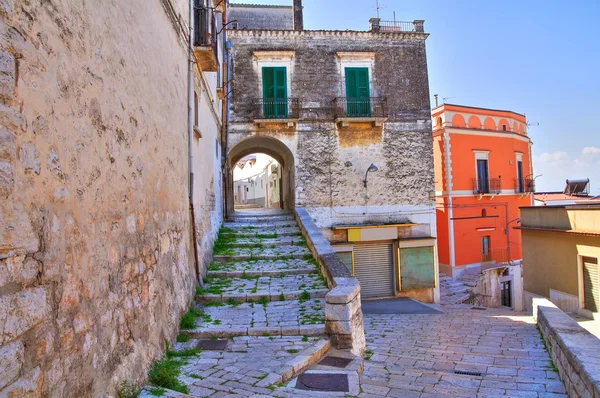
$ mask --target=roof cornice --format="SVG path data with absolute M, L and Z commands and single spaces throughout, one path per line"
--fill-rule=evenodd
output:
M 338 30 L 270 30 L 248 29 L 227 29 L 227 33 L 228 37 L 307 37 L 315 38 L 318 37 L 327 37 L 369 39 L 386 39 L 405 40 L 409 39 L 416 40 L 426 40 L 429 35 L 428 33 L 414 32 L 373 32 L 345 30 L 344 31 Z

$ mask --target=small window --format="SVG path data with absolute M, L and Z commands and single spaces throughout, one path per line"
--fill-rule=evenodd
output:
M 238 23 L 236 22 L 232 22 L 231 25 L 231 29 L 236 30 L 238 29 Z
M 502 130 L 505 131 L 507 131 L 507 127 L 504 123 L 502 126 Z
M 196 92 L 194 92 L 194 126 L 197 127 L 198 127 L 199 123 L 199 111 L 198 96 Z
M 487 218 L 487 211 L 486 209 L 482 209 L 481 213 L 481 217 L 485 218 L 486 216 Z

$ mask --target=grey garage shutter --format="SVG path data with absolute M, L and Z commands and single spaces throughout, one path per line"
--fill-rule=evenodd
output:
M 598 276 L 598 259 L 590 257 L 582 257 L 583 266 L 584 304 L 585 309 L 594 312 L 598 312 L 600 308 L 600 288 Z
M 361 296 L 366 298 L 371 297 L 385 297 L 395 295 L 395 288 L 393 266 L 393 244 L 361 244 L 359 245 L 354 245 L 354 268 L 355 274 L 361 285 Z

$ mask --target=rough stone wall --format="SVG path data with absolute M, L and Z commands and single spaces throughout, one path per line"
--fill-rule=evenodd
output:
M 195 284 L 187 192 L 187 107 L 186 54 L 160 1 L 133 0 L 93 2 L 57 0 L 1 0 L 0 11 L 0 396 L 70 397 L 115 396 L 115 385 L 122 380 L 141 381 L 150 362 L 163 352 L 165 339 L 172 340 L 177 332 L 179 316 L 191 301 Z M 176 9 L 185 15 L 185 1 L 174 1 Z
M 230 21 L 236 21 L 237 29 L 266 29 L 289 30 L 293 29 L 293 8 L 282 6 L 266 6 L 238 5 L 232 4 L 228 11 Z
M 335 32 L 305 31 L 301 32 L 229 31 L 229 38 L 233 44 L 233 85 L 229 137 L 230 148 L 242 140 L 255 135 L 269 135 L 286 143 L 295 154 L 296 204 L 307 207 L 321 228 L 329 223 L 356 221 L 404 221 L 422 217 L 420 222 L 435 225 L 434 204 L 428 194 L 434 190 L 434 176 L 428 81 L 425 47 L 425 34 L 381 34 L 361 32 Z M 266 125 L 263 129 L 252 123 L 253 99 L 261 97 L 259 73 L 252 56 L 254 50 L 271 50 L 294 51 L 288 97 L 300 100 L 300 121 L 294 129 Z M 370 123 L 354 124 L 344 127 L 334 124 L 334 99 L 344 93 L 342 77 L 336 52 L 375 52 L 371 86 L 371 97 L 387 97 L 389 117 L 382 127 L 373 127 Z M 369 174 L 367 189 L 363 185 L 365 172 L 371 163 L 376 164 L 380 171 Z

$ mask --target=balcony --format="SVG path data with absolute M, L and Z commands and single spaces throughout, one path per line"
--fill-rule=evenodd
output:
M 378 18 L 371 18 L 369 22 L 371 26 L 370 28 L 370 32 L 381 33 L 412 32 L 413 33 L 424 33 L 424 20 L 404 21 L 383 21 Z
M 253 100 L 253 114 L 254 122 L 259 124 L 261 127 L 267 123 L 287 123 L 288 127 L 291 127 L 296 124 L 299 118 L 299 98 L 275 99 L 271 99 L 257 98 Z
M 208 8 L 196 5 L 194 8 L 194 51 L 198 66 L 202 72 L 217 72 L 219 64 L 217 47 L 216 42 L 216 29 L 214 13 Z
M 524 194 L 529 193 L 534 193 L 535 191 L 535 182 L 534 180 L 530 178 L 520 179 L 516 178 L 515 181 L 515 192 Z
M 334 114 L 335 122 L 346 126 L 350 123 L 358 123 L 369 122 L 376 126 L 381 126 L 387 120 L 388 114 L 387 99 L 383 97 L 376 97 L 354 98 L 338 97 L 334 99 Z
M 477 195 L 496 195 L 501 193 L 501 178 L 492 178 L 488 180 L 486 179 L 473 179 L 473 193 Z

